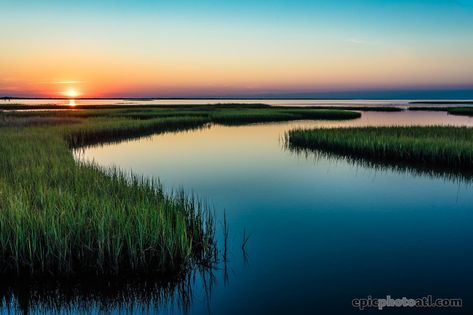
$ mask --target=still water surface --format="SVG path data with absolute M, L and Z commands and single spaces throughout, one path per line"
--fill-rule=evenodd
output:
M 303 99 L 141 99 L 51 99 L 14 99 L 10 101 L 0 100 L 0 105 L 16 104 L 29 105 L 67 105 L 71 106 L 82 105 L 174 105 L 197 104 L 241 103 L 245 104 L 252 103 L 262 103 L 275 106 L 364 106 L 368 107 L 373 106 L 394 106 L 404 108 L 411 106 L 421 107 L 422 106 L 439 106 L 444 107 L 467 106 L 472 104 L 447 104 L 409 104 L 412 100 L 355 100 L 351 99 L 343 100 Z
M 185 311 L 189 314 L 359 314 L 351 305 L 352 298 L 369 296 L 418 297 L 426 296 L 463 298 L 465 306 L 460 310 L 430 310 L 432 314 L 460 314 L 473 311 L 473 185 L 466 180 L 421 174 L 411 171 L 374 168 L 353 164 L 338 158 L 296 154 L 285 149 L 281 139 L 286 131 L 296 127 L 311 127 L 410 124 L 452 124 L 473 126 L 473 118 L 451 116 L 441 112 L 414 112 L 384 113 L 366 112 L 361 119 L 339 122 L 305 121 L 228 127 L 215 125 L 200 130 L 163 134 L 120 143 L 88 148 L 77 154 L 78 158 L 93 161 L 103 166 L 115 166 L 147 176 L 159 177 L 168 190 L 183 188 L 194 193 L 213 205 L 220 221 L 225 208 L 230 225 L 229 262 L 215 270 L 212 276 L 197 274 L 190 284 L 192 296 L 186 308 L 175 299 L 134 300 L 101 305 L 92 301 L 80 310 L 74 303 L 53 305 L 39 303 L 30 305 L 32 311 L 47 311 L 58 307 L 74 313 L 124 312 L 154 312 L 176 314 Z M 240 249 L 244 231 L 251 235 L 245 253 Z M 397 310 L 392 313 L 413 314 L 412 310 Z

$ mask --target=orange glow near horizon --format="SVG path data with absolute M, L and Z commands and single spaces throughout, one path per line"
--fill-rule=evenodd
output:
M 80 94 L 77 90 L 70 88 L 72 89 L 69 89 L 63 92 L 62 94 L 70 98 L 75 98 L 79 96 Z
M 437 14 L 430 15 L 423 9 L 404 25 L 399 25 L 399 17 L 388 16 L 385 6 L 372 5 L 370 25 L 363 14 L 358 14 L 359 5 L 354 6 L 356 14 L 350 15 L 347 9 L 343 15 L 335 4 L 330 15 L 318 1 L 307 1 L 307 6 L 294 6 L 300 13 L 262 6 L 256 4 L 253 10 L 223 10 L 224 4 L 199 12 L 182 10 L 185 6 L 171 9 L 172 5 L 154 9 L 131 2 L 122 13 L 109 14 L 107 5 L 96 6 L 94 1 L 83 1 L 80 6 L 64 1 L 38 5 L 45 11 L 36 12 L 21 1 L 13 1 L 8 15 L 0 20 L 0 36 L 2 43 L 0 54 L 0 96 L 81 98 L 136 97 L 250 97 L 290 95 L 303 97 L 310 93 L 345 91 L 460 88 L 473 86 L 473 46 L 469 30 L 471 12 L 451 3 L 448 28 L 439 23 Z M 402 6 L 407 10 L 419 7 L 406 1 Z M 432 5 L 432 10 L 438 10 L 437 5 Z M 150 1 L 160 7 L 159 1 Z

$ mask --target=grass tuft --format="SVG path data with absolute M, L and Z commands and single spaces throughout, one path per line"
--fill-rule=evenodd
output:
M 111 275 L 129 273 L 138 274 L 179 272 L 194 263 L 210 264 L 215 258 L 214 224 L 213 217 L 206 207 L 183 194 L 166 195 L 160 184 L 153 180 L 125 174 L 116 169 L 103 169 L 93 164 L 75 161 L 68 147 L 101 139 L 120 136 L 131 130 L 131 124 L 114 122 L 112 126 L 100 122 L 84 124 L 80 127 L 70 126 L 38 128 L 7 128 L 0 131 L 0 256 L 0 274 L 33 275 L 47 274 L 58 275 L 87 274 Z M 137 125 L 137 132 L 177 127 L 177 120 L 164 120 L 152 124 Z M 188 121 L 184 118 L 179 126 L 188 126 Z
M 308 130 L 298 129 L 290 131 L 286 134 L 286 141 L 289 148 L 296 149 L 323 150 L 339 154 L 388 161 L 413 163 L 435 168 L 439 167 L 450 168 L 462 172 L 470 172 L 473 168 L 473 129 L 465 127 L 449 127 L 431 126 L 429 127 L 378 127 L 318 129 Z

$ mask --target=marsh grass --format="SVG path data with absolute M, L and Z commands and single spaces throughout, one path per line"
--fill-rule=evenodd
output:
M 36 117 L 32 116 L 18 117 L 8 117 L 4 115 L 0 115 L 0 128 L 5 127 L 26 127 L 48 125 L 52 125 L 71 124 L 81 122 L 77 118 L 73 117 Z
M 432 107 L 433 106 L 425 107 L 418 107 L 412 106 L 414 107 L 409 107 L 409 110 L 414 111 L 444 111 L 451 115 L 468 116 L 473 116 L 473 107 L 446 107 L 442 106 Z
M 473 104 L 473 101 L 469 100 L 452 100 L 454 101 L 448 100 L 441 100 L 437 101 L 412 101 L 408 103 L 411 104 Z
M 404 111 L 404 109 L 399 107 L 393 106 L 358 106 L 338 105 L 326 106 L 322 105 L 319 105 L 315 106 L 308 106 L 300 107 L 298 108 L 307 109 L 316 109 L 335 110 L 339 110 L 362 111 L 366 111 L 387 112 L 397 112 Z M 276 108 L 285 109 L 293 109 L 296 107 L 292 106 L 279 106 Z
M 441 111 L 448 112 L 449 108 L 444 106 L 421 106 L 423 107 L 417 106 L 411 106 L 407 109 L 410 111 Z
M 411 165 L 426 169 L 457 173 L 469 176 L 473 171 L 473 129 L 465 127 L 449 127 L 432 126 L 428 127 L 375 127 L 353 128 L 335 128 L 306 130 L 298 129 L 289 131 L 286 135 L 286 143 L 289 149 L 296 150 L 319 150 L 357 159 L 368 159 L 372 162 L 379 163 Z
M 210 118 L 213 122 L 226 125 L 234 125 L 255 123 L 264 122 L 286 121 L 295 120 L 307 120 L 311 119 L 316 120 L 338 120 L 353 119 L 361 117 L 361 113 L 352 111 L 338 110 L 312 109 L 298 108 L 292 109 L 278 108 L 265 109 L 233 110 L 220 111 L 213 112 Z
M 201 110 L 229 109 L 234 108 L 246 109 L 257 108 L 271 108 L 270 105 L 259 103 L 228 103 L 206 104 L 177 104 L 179 105 L 172 104 L 168 105 L 164 104 L 145 104 L 129 105 L 125 104 L 121 105 L 114 104 L 106 105 L 75 105 L 77 106 L 48 104 L 38 105 L 26 105 L 15 103 L 10 104 L 0 104 L 0 110 L 16 110 L 20 111 L 31 110 L 76 110 L 78 109 L 83 110 L 98 110 L 102 111 L 107 110 L 116 110 L 120 111 L 129 110 L 153 110 L 157 109 L 168 110 L 182 109 Z
M 76 148 L 104 143 L 116 142 L 150 135 L 158 133 L 198 129 L 206 127 L 211 122 L 207 118 L 183 116 L 179 117 L 166 117 L 162 118 L 157 118 L 146 120 L 133 120 L 125 118 L 102 118 L 91 120 L 87 120 L 79 126 L 81 128 L 69 128 L 65 131 L 67 142 L 71 148 Z
M 166 195 L 159 183 L 153 180 L 122 173 L 115 169 L 103 169 L 89 163 L 76 163 L 68 147 L 94 139 L 91 125 L 79 128 L 69 127 L 27 128 L 8 128 L 0 132 L 0 231 L 0 273 L 23 275 L 50 274 L 58 276 L 77 274 L 148 274 L 179 272 L 193 263 L 208 265 L 215 259 L 214 223 L 212 214 L 204 205 L 182 194 Z M 106 125 L 97 124 L 95 129 L 101 137 L 112 137 L 131 130 L 127 124 L 116 124 L 108 130 Z M 161 124 L 155 121 L 153 128 L 175 127 L 175 121 L 162 120 Z
M 346 163 L 356 168 L 360 167 L 380 172 L 388 171 L 406 174 L 414 177 L 418 176 L 427 177 L 434 179 L 441 179 L 453 182 L 473 184 L 473 169 L 456 169 L 448 167 L 433 165 L 428 165 L 414 161 L 404 161 L 397 160 L 376 158 L 346 153 L 341 153 L 338 151 L 332 151 L 325 149 L 313 149 L 291 146 L 284 139 L 283 143 L 283 147 L 291 153 L 309 160 L 313 160 L 315 164 L 322 160 L 328 160 L 336 167 L 340 163 Z
M 462 107 L 460 108 L 452 108 L 448 110 L 448 113 L 454 115 L 469 116 L 473 116 L 473 108 L 471 107 Z
M 263 122 L 309 119 L 351 119 L 360 117 L 361 114 L 350 110 L 350 108 L 340 107 L 339 109 L 327 107 L 274 107 L 263 104 L 217 104 L 213 105 L 149 105 L 145 106 L 135 105 L 131 106 L 105 105 L 96 106 L 92 105 L 77 106 L 68 110 L 64 110 L 68 106 L 57 106 L 57 108 L 46 106 L 46 110 L 41 110 L 42 106 L 36 106 L 38 110 L 20 110 L 4 112 L 3 115 L 10 117 L 31 117 L 96 118 L 115 118 L 139 120 L 149 120 L 160 118 L 190 117 L 198 119 L 206 119 L 216 123 L 227 124 L 241 124 Z M 394 108 L 384 108 L 378 110 L 394 110 Z M 364 108 L 356 107 L 357 111 Z
M 157 133 L 204 127 L 210 123 L 242 123 L 279 120 L 304 119 L 346 119 L 360 117 L 357 112 L 301 109 L 293 110 L 269 108 L 260 104 L 249 104 L 239 107 L 233 103 L 219 106 L 198 106 L 141 108 L 136 107 L 83 109 L 57 112 L 2 112 L 0 116 L 4 123 L 0 134 L 0 273 L 19 277 L 49 275 L 56 277 L 66 277 L 82 275 L 136 275 L 180 273 L 195 266 L 209 267 L 218 260 L 214 216 L 204 204 L 183 193 L 167 195 L 157 181 L 124 173 L 117 169 L 103 169 L 93 164 L 74 160 L 71 150 L 100 143 L 118 141 Z M 137 114 L 148 117 L 130 117 Z

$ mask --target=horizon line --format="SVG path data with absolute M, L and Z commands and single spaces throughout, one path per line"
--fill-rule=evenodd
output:
M 418 98 L 414 97 L 410 98 L 381 98 L 367 97 L 363 98 L 349 97 L 332 98 L 328 97 L 285 97 L 83 97 L 72 98 L 62 97 L 16 97 L 2 96 L 0 99 L 4 101 L 9 100 L 138 100 L 148 101 L 157 100 L 319 100 L 323 101 L 328 100 L 341 100 L 339 101 L 348 100 L 382 100 L 405 101 L 458 101 L 473 101 L 473 98 Z

